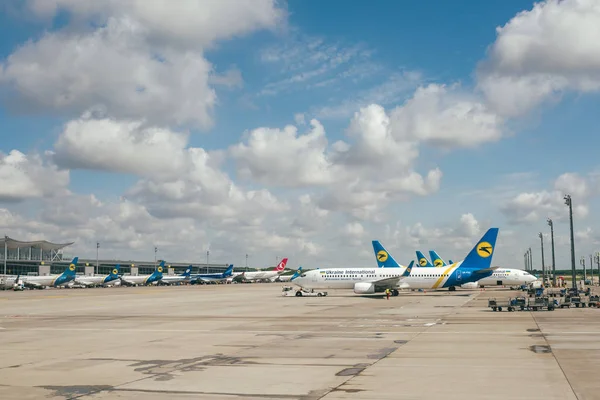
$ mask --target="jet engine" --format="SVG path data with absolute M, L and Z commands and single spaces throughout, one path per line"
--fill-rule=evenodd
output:
M 371 294 L 375 293 L 375 286 L 373 283 L 363 282 L 359 282 L 354 285 L 354 292 L 357 294 Z
M 478 283 L 476 282 L 470 282 L 461 285 L 461 288 L 466 289 L 477 289 L 478 287 Z

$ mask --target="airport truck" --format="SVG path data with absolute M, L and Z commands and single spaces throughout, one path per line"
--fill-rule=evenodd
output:
M 287 286 L 282 288 L 282 296 L 286 297 L 291 296 L 301 297 L 306 296 L 313 296 L 320 297 L 327 296 L 327 292 L 319 291 L 314 291 L 314 289 L 309 290 L 302 288 L 296 288 L 291 286 Z

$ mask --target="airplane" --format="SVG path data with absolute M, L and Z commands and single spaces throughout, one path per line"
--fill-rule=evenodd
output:
M 120 265 L 116 265 L 114 269 L 111 272 L 111 273 L 105 276 L 79 276 L 74 279 L 74 283 L 77 284 L 82 285 L 86 287 L 94 287 L 99 285 L 104 286 L 110 282 L 116 281 L 119 277 L 119 273 Z
M 76 275 L 76 266 L 78 262 L 78 257 L 74 257 L 63 273 L 59 275 L 39 276 L 27 276 L 21 277 L 24 286 L 29 288 L 33 288 L 40 289 L 47 287 L 59 287 L 64 286 L 75 279 Z
M 168 276 L 164 276 L 160 279 L 158 283 L 160 284 L 169 285 L 173 284 L 186 282 L 190 282 L 191 278 L 192 265 L 191 265 L 186 268 L 186 270 L 180 275 Z
M 472 282 L 462 286 L 465 288 L 482 288 L 486 286 L 505 286 L 503 285 L 515 286 L 526 285 L 536 281 L 538 278 L 525 271 L 518 269 L 507 268 L 503 269 L 498 268 L 494 271 L 491 276 L 482 279 L 476 282 Z M 442 258 L 434 251 L 430 249 L 430 254 L 435 266 L 446 266 L 446 264 Z
M 291 275 L 287 275 L 283 276 L 281 275 L 276 279 L 279 279 L 280 282 L 289 282 L 293 280 L 298 277 L 301 273 L 302 269 L 302 266 L 299 266 L 295 273 Z
M 276 277 L 282 273 L 285 269 L 288 259 L 289 258 L 283 258 L 279 263 L 273 270 L 245 272 L 235 278 L 238 280 L 252 281 L 261 280 L 269 280 Z
M 220 282 L 224 281 L 228 279 L 232 276 L 234 265 L 230 265 L 223 273 L 203 274 L 197 274 L 191 277 L 191 283 L 198 283 L 202 282 L 207 283 L 216 282 Z
M 491 267 L 491 262 L 498 233 L 498 228 L 490 228 L 462 262 L 453 264 L 445 269 L 416 267 L 408 275 L 404 275 L 408 267 L 393 267 L 399 265 L 378 241 L 372 242 L 379 268 L 347 269 L 317 269 L 302 274 L 292 282 L 299 286 L 310 289 L 353 289 L 356 294 L 369 294 L 383 292 L 387 289 L 392 289 L 392 296 L 398 296 L 398 288 L 423 289 L 434 289 L 447 288 L 451 291 L 455 291 L 457 286 L 491 276 L 496 267 Z
M 280 282 L 291 282 L 302 274 L 302 266 L 299 266 L 297 270 L 291 275 L 279 276 Z
M 416 255 L 419 262 L 419 265 L 422 267 L 432 267 L 434 266 L 420 251 L 416 251 Z
M 159 265 L 156 267 L 154 272 L 150 275 L 144 275 L 134 276 L 130 275 L 126 276 L 120 276 L 120 280 L 122 284 L 129 286 L 145 285 L 152 284 L 157 282 L 163 278 L 163 271 L 165 263 L 164 261 L 161 261 Z

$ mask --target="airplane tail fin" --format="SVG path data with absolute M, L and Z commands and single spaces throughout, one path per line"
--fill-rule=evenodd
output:
M 279 263 L 273 270 L 280 273 L 284 271 L 288 260 L 288 258 L 283 258 Z
M 192 266 L 193 265 L 191 265 L 187 267 L 185 271 L 180 275 L 183 277 L 187 277 L 191 276 Z
M 299 266 L 298 268 L 291 278 L 290 281 L 292 281 L 297 278 L 297 277 L 301 275 L 302 271 L 302 266 Z
M 233 273 L 233 265 L 229 265 L 227 269 L 224 271 L 222 275 L 224 279 L 225 278 L 231 276 Z
M 429 252 L 431 260 L 432 260 L 433 264 L 433 266 L 438 267 L 443 267 L 447 265 L 443 259 L 433 250 L 430 250 Z
M 118 278 L 119 274 L 120 266 L 118 263 L 113 269 L 110 274 L 109 277 L 113 279 L 114 279 Z
M 497 228 L 490 228 L 473 248 L 461 264 L 461 267 L 477 271 L 488 269 L 490 269 L 492 258 L 494 251 L 499 229 Z
M 69 277 L 73 277 L 73 279 L 76 275 L 76 266 L 78 262 L 78 257 L 74 257 L 63 273 L 63 276 Z
M 451 265 L 455 263 L 451 260 L 449 260 L 449 265 Z
M 155 268 L 155 272 L 154 270 L 153 275 L 157 276 L 160 280 L 162 278 L 165 265 L 165 261 L 164 260 L 160 262 L 160 264 Z
M 409 276 L 412 270 L 414 264 L 414 260 L 413 259 L 405 270 L 402 275 L 402 277 L 406 277 Z
M 433 267 L 433 264 L 425 257 L 421 251 L 416 251 L 417 260 L 418 260 L 420 266 L 423 267 Z
M 387 250 L 383 246 L 379 241 L 375 240 L 372 243 L 377 263 L 379 268 L 386 267 L 390 268 L 391 267 L 396 267 L 396 268 L 400 266 Z

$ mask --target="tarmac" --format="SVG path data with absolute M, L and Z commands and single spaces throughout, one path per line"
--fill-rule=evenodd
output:
M 281 297 L 281 284 L 204 285 L 200 286 L 33 290 L 24 292 L 0 291 L 0 399 L 147 399 L 245 399 L 446 399 L 600 399 L 600 381 L 596 378 L 600 365 L 600 309 L 572 309 L 532 312 L 494 312 L 487 308 L 488 297 L 504 298 L 517 294 L 507 289 L 465 290 L 418 293 L 402 292 L 399 297 L 359 296 L 349 292 L 330 292 L 328 297 Z

